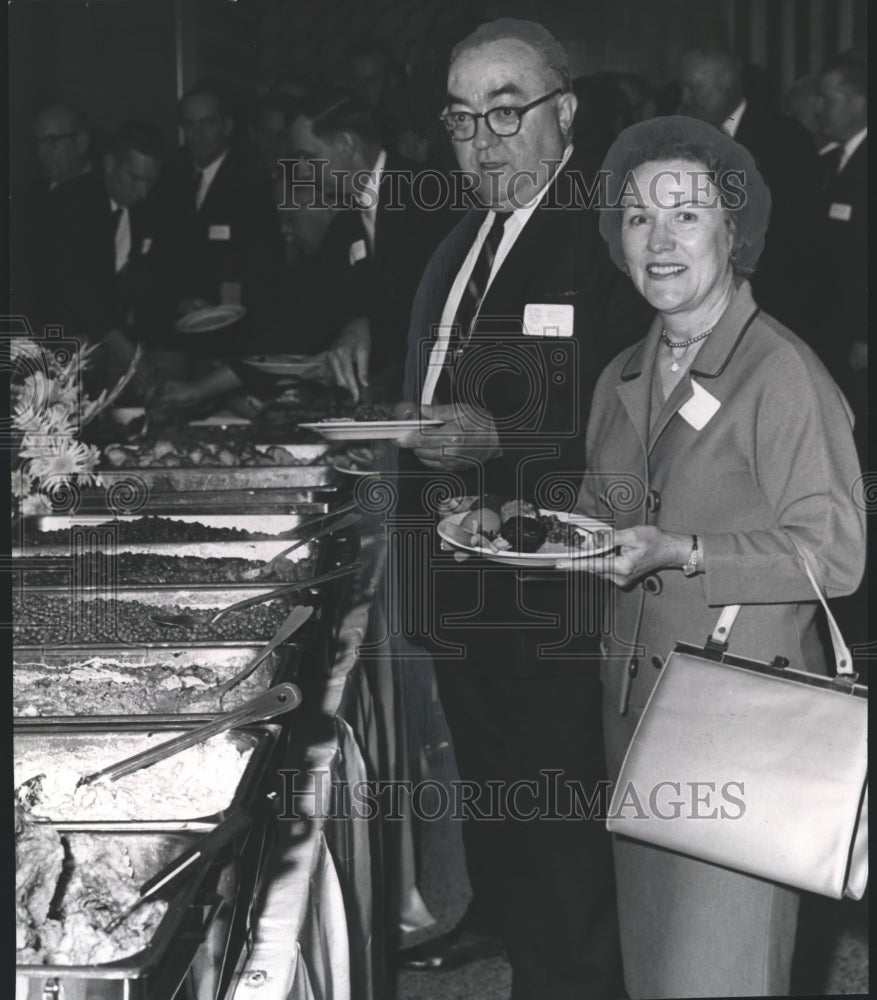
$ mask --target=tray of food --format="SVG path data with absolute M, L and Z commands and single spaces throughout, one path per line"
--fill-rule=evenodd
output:
M 256 658 L 262 647 L 260 643 L 221 646 L 151 647 L 109 646 L 72 646 L 54 650 L 24 647 L 14 650 L 12 674 L 12 708 L 17 726 L 117 726 L 129 717 L 149 715 L 152 722 L 157 717 L 175 716 L 180 721 L 204 721 L 211 715 L 234 708 L 272 686 L 296 679 L 301 656 L 298 646 L 286 645 L 268 655 L 252 674 L 219 699 L 219 688 Z
M 585 515 L 539 508 L 525 500 L 502 498 L 491 494 L 456 498 L 443 506 L 437 532 L 446 548 L 501 564 L 529 568 L 552 568 L 561 563 L 582 559 L 610 551 L 614 548 L 614 533 L 611 525 Z
M 110 782 L 105 780 L 77 788 L 78 779 L 186 732 L 192 724 L 153 729 L 145 719 L 121 729 L 90 732 L 82 729 L 57 732 L 51 726 L 16 728 L 13 739 L 14 788 L 17 803 L 29 810 L 35 822 L 54 824 L 57 828 L 139 830 L 195 830 L 206 832 L 235 810 L 246 809 L 255 796 L 281 729 L 277 724 L 226 731 L 161 761 Z
M 141 553 L 156 553 L 208 557 L 234 556 L 262 560 L 273 558 L 296 538 L 295 530 L 305 518 L 298 514 L 230 514 L 175 512 L 172 516 L 155 514 L 109 516 L 105 514 L 67 516 L 63 515 L 46 515 L 26 519 L 19 525 L 13 544 L 13 555 L 68 554 L 76 540 L 77 552 L 84 550 Z M 301 561 L 314 554 L 310 542 L 290 552 L 290 561 Z
M 139 886 L 168 865 L 194 842 L 196 834 L 181 832 L 63 832 L 49 824 L 34 823 L 26 809 L 15 807 L 16 895 L 16 1000 L 44 1000 L 48 984 L 54 996 L 99 997 L 103 1000 L 146 1000 L 146 996 L 172 995 L 190 966 L 219 909 L 215 899 L 206 907 L 199 901 L 217 878 L 209 863 L 195 865 L 190 876 L 157 899 L 145 901 L 113 930 L 112 925 L 139 897 Z
M 251 584 L 228 587 L 159 585 L 149 587 L 102 589 L 40 588 L 14 588 L 12 602 L 13 646 L 49 646 L 71 643 L 106 644 L 127 643 L 138 645 L 158 642 L 183 644 L 269 640 L 294 605 L 315 603 L 314 591 L 307 589 L 295 590 L 243 609 L 233 611 L 214 622 L 214 616 L 236 602 L 266 595 L 275 588 L 271 585 Z M 166 624 L 166 619 L 186 616 L 188 625 Z
M 137 470 L 163 468 L 239 467 L 252 468 L 277 466 L 286 467 L 301 467 L 325 465 L 328 446 L 324 444 L 259 443 L 250 441 L 204 440 L 205 432 L 200 430 L 198 437 L 202 440 L 176 440 L 169 438 L 133 443 L 118 442 L 105 445 L 102 450 L 102 466 L 107 468 Z

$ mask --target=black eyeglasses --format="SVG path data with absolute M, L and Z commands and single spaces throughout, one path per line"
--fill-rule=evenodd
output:
M 484 118 L 488 127 L 493 134 L 502 137 L 513 136 L 519 132 L 524 114 L 557 95 L 565 93 L 560 87 L 524 106 L 498 106 L 481 113 L 475 113 L 464 111 L 456 111 L 443 113 L 440 118 L 444 123 L 452 139 L 456 141 L 464 141 L 472 139 L 476 133 L 478 119 Z

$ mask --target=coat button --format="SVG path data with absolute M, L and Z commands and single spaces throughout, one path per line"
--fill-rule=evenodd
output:
M 642 588 L 648 592 L 656 595 L 661 593 L 663 589 L 663 582 L 659 576 L 655 574 L 650 574 L 643 579 L 641 584 Z
M 630 678 L 635 678 L 638 672 L 639 662 L 638 658 L 633 658 L 629 661 L 628 668 L 628 674 Z
M 656 513 L 660 510 L 661 504 L 661 499 L 660 494 L 657 490 L 651 489 L 646 496 L 646 509 L 651 513 Z
M 659 670 L 663 668 L 664 663 L 662 657 L 656 655 L 651 657 L 651 662 L 654 667 Z

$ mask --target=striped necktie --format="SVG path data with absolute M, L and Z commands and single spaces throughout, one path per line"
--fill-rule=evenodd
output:
M 458 341 L 458 348 L 469 340 L 485 294 L 497 251 L 503 235 L 505 223 L 509 217 L 508 213 L 495 213 L 494 217 L 478 256 L 454 317 L 452 337 Z
M 441 373 L 435 389 L 434 402 L 450 402 L 454 396 L 452 390 L 454 366 L 471 336 L 484 298 L 497 251 L 504 232 L 504 226 L 511 213 L 495 213 L 456 311 L 450 332 L 450 338 Z

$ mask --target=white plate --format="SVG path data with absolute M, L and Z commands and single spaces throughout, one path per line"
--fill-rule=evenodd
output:
M 260 355 L 242 359 L 243 363 L 264 374 L 280 376 L 298 376 L 304 378 L 310 375 L 318 376 L 326 372 L 326 365 L 310 356 L 304 355 Z
M 331 458 L 331 463 L 337 471 L 348 475 L 357 476 L 375 476 L 380 474 L 379 470 L 372 469 L 367 466 L 356 463 L 347 454 L 341 454 Z
M 193 311 L 180 319 L 175 323 L 175 329 L 179 332 L 194 334 L 208 333 L 230 326 L 246 315 L 246 309 L 240 305 L 229 304 L 212 306 Z
M 456 535 L 456 530 L 471 510 L 467 510 L 446 516 L 437 526 L 438 534 L 445 543 L 455 549 L 479 556 L 489 561 L 505 565 L 532 568 L 552 568 L 561 562 L 585 558 L 609 551 L 614 547 L 613 530 L 603 522 L 585 515 L 544 509 L 538 509 L 541 515 L 553 515 L 562 521 L 572 522 L 584 531 L 599 533 L 599 537 L 606 536 L 602 541 L 584 551 L 579 549 L 573 550 L 560 543 L 545 543 L 541 550 L 530 554 L 509 549 L 494 551 L 488 548 L 466 544 Z
M 298 427 L 314 430 L 330 441 L 391 440 L 402 437 L 411 431 L 429 427 L 441 426 L 445 421 L 426 419 L 407 420 L 364 421 L 342 420 L 311 423 L 300 423 Z

